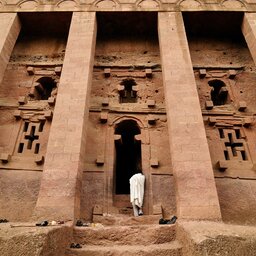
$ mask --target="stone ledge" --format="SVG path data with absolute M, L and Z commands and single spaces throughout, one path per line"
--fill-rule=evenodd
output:
M 225 224 L 221 222 L 197 221 L 183 221 L 179 220 L 177 228 L 177 239 L 183 242 L 183 252 L 185 256 L 187 252 L 192 256 L 217 255 L 221 247 L 221 255 L 256 255 L 256 228 L 254 227 L 234 225 Z
M 67 11 L 79 12 L 84 11 L 96 12 L 105 11 L 162 11 L 171 12 L 190 11 L 231 11 L 245 11 L 256 12 L 256 3 L 248 3 L 248 1 L 231 1 L 234 3 L 230 6 L 230 1 L 223 1 L 219 2 L 216 0 L 215 2 L 211 1 L 199 1 L 183 0 L 185 1 L 176 0 L 176 3 L 170 0 L 164 1 L 150 0 L 144 0 L 138 1 L 134 0 L 133 3 L 129 2 L 125 0 L 115 1 L 89 1 L 86 3 L 78 1 L 70 1 L 71 4 L 67 5 L 64 1 L 54 1 L 54 3 L 49 3 L 49 1 L 44 0 L 39 3 L 35 1 L 19 1 L 17 0 L 16 3 L 8 4 L 2 3 L 0 6 L 0 12 L 24 12 L 28 11 L 39 12 L 58 11 L 56 12 Z
M 55 256 L 60 255 L 64 255 L 65 249 L 70 243 L 71 239 L 72 231 L 71 222 L 60 226 L 52 227 L 51 226 L 45 227 L 33 227 L 34 223 L 13 223 L 1 224 L 0 237 L 0 255 L 40 255 L 42 256 L 51 255 Z M 11 228 L 10 224 L 22 226 L 22 225 L 33 226 L 31 227 L 15 227 Z

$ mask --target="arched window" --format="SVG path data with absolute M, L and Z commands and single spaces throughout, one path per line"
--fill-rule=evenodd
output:
M 136 121 L 132 120 L 124 120 L 116 126 L 115 133 L 121 135 L 121 139 L 115 142 L 116 155 L 115 172 L 115 182 L 116 194 L 130 194 L 129 184 L 129 180 L 132 175 L 136 173 L 137 169 L 141 169 L 141 142 L 135 139 L 135 135 L 140 134 L 140 129 Z
M 226 104 L 228 95 L 228 91 L 225 84 L 222 80 L 216 79 L 212 80 L 207 83 L 212 87 L 211 92 L 211 99 L 213 102 L 214 106 L 218 106 Z
M 135 80 L 130 78 L 126 78 L 128 79 L 124 79 L 120 84 L 124 86 L 124 89 L 121 91 L 120 96 L 120 103 L 135 103 L 137 100 L 137 92 L 134 88 L 133 86 L 137 85 L 136 84 Z
M 35 87 L 36 92 L 35 99 L 40 100 L 46 100 L 51 96 L 52 90 L 56 88 L 56 81 L 50 77 L 43 77 L 39 79 L 38 78 L 36 86 Z

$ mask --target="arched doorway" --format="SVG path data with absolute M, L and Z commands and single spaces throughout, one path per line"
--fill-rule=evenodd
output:
M 124 120 L 116 126 L 115 130 L 115 134 L 121 135 L 120 140 L 116 141 L 115 146 L 116 153 L 115 170 L 115 194 L 119 195 L 122 194 L 130 194 L 129 184 L 129 180 L 132 175 L 136 172 L 138 168 L 141 168 L 141 142 L 136 140 L 135 135 L 140 134 L 140 129 L 136 121 L 132 120 Z

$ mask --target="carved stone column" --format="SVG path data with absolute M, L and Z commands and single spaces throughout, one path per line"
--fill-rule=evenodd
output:
M 15 13 L 0 13 L 0 65 L 0 82 L 1 84 L 3 78 L 6 67 L 9 61 L 10 56 L 12 52 L 13 48 L 15 44 L 21 28 L 21 25 L 17 14 Z
M 80 205 L 81 180 L 85 154 L 85 149 L 86 129 L 89 110 L 88 105 L 91 83 L 96 36 L 96 16 L 94 12 L 74 12 L 72 18 L 63 67 L 62 71 L 51 129 L 48 144 L 44 168 L 39 195 L 35 211 L 36 217 L 43 217 L 49 219 L 71 219 L 79 217 Z
M 158 27 L 160 47 L 166 105 L 171 154 L 176 188 L 177 213 L 179 218 L 186 219 L 217 220 L 221 218 L 220 208 L 214 178 L 210 156 L 205 133 L 193 71 L 185 30 L 181 13 L 163 12 L 158 14 Z
M 246 41 L 251 54 L 255 64 L 256 64 L 256 13 L 244 13 L 244 17 L 242 25 L 242 30 L 244 37 Z

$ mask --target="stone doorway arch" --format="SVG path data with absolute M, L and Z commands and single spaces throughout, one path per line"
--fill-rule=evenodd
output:
M 132 175 L 136 173 L 138 169 L 141 169 L 141 140 L 136 139 L 136 135 L 141 134 L 140 129 L 136 121 L 130 119 L 126 119 L 119 123 L 115 128 L 115 154 L 116 156 L 115 161 L 114 180 L 115 194 L 130 194 L 129 187 L 129 180 Z
M 120 213 L 121 210 L 131 206 L 129 199 L 129 175 L 132 175 L 136 168 L 141 168 L 146 178 L 144 200 L 144 205 L 143 209 L 145 214 L 152 212 L 152 207 L 148 202 L 152 202 L 151 184 L 150 178 L 149 155 L 148 126 L 143 121 L 138 118 L 131 115 L 117 116 L 111 123 L 108 129 L 106 144 L 106 165 L 104 165 L 109 170 L 106 174 L 105 179 L 106 183 L 106 197 L 104 205 L 105 212 L 112 213 Z M 121 143 L 124 144 L 126 139 L 132 144 L 133 144 L 130 149 L 134 149 L 137 156 L 136 157 L 132 156 L 133 160 L 133 164 L 131 166 L 132 171 L 127 173 L 126 182 L 126 191 L 120 191 L 116 184 L 116 180 L 120 181 L 118 175 L 116 175 L 118 169 L 117 165 L 118 159 L 118 152 L 115 151 Z M 130 130 L 127 135 L 126 130 Z M 127 159 L 123 161 L 128 161 Z M 125 162 L 120 165 L 125 164 Z

